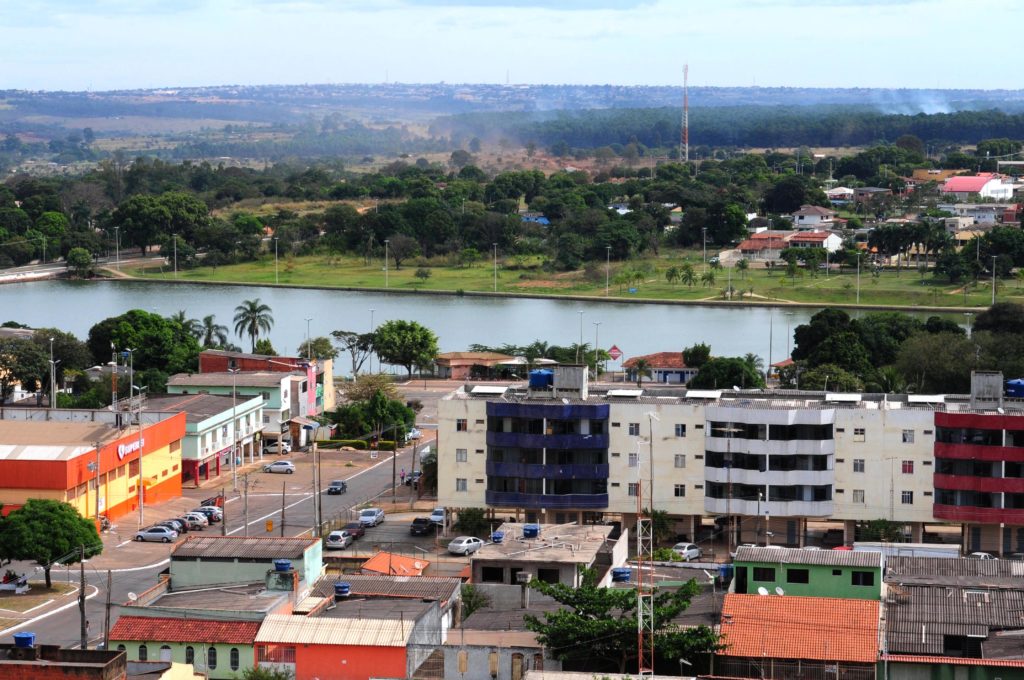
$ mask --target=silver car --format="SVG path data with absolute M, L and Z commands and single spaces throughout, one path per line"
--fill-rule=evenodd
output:
M 374 527 L 384 521 L 385 517 L 385 513 L 383 509 L 379 508 L 366 508 L 361 511 L 359 517 L 360 524 L 365 527 Z
M 290 461 L 284 460 L 280 460 L 263 466 L 263 472 L 268 473 L 278 473 L 291 474 L 295 472 L 295 465 Z
M 146 541 L 149 542 L 161 542 L 168 543 L 178 539 L 178 532 L 165 526 L 158 525 L 138 531 L 135 536 L 134 540 L 140 542 Z
M 325 547 L 328 549 L 345 549 L 351 544 L 354 539 L 346 530 L 337 530 L 332 532 L 325 538 Z
M 447 549 L 450 554 L 459 555 L 468 555 L 473 553 L 480 549 L 484 544 L 481 539 L 475 537 L 465 536 L 460 536 L 450 542 Z

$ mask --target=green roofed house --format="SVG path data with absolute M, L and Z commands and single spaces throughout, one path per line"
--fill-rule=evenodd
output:
M 734 592 L 740 594 L 755 594 L 762 588 L 775 595 L 780 589 L 785 595 L 876 600 L 881 598 L 883 555 L 879 552 L 793 549 L 777 547 L 745 547 L 738 548 L 734 563 Z

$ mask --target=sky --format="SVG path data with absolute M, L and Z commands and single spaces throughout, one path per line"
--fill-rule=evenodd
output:
M 746 0 L 0 0 L 0 89 L 93 90 L 234 84 L 391 83 L 553 83 L 640 85 L 681 85 L 683 64 L 688 62 L 691 86 L 747 86 L 1017 89 L 1024 86 L 1012 61 L 1014 39 L 1008 29 L 1000 51 L 999 28 L 1022 25 L 1024 3 L 987 0 Z

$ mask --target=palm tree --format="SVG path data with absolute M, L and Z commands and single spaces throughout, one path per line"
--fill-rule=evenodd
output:
M 875 371 L 866 387 L 871 390 L 890 394 L 897 393 L 904 393 L 909 391 L 910 386 L 904 375 L 894 366 L 882 366 Z
M 649 361 L 643 358 L 639 358 L 634 362 L 633 369 L 636 373 L 637 379 L 637 384 L 638 388 L 642 387 L 642 381 L 643 377 L 652 377 L 652 371 Z
M 204 348 L 223 347 L 227 345 L 228 339 L 228 329 L 225 325 L 216 324 L 214 320 L 214 315 L 206 315 L 199 324 L 199 328 L 201 335 L 200 339 Z
M 684 262 L 680 269 L 680 281 L 690 287 L 692 287 L 697 281 L 695 270 L 691 262 Z
M 188 319 L 185 310 L 180 310 L 169 317 L 171 321 L 179 323 L 188 333 L 197 339 L 201 338 L 201 325 L 199 321 L 195 319 Z
M 715 285 L 715 275 L 714 270 L 709 269 L 701 275 L 700 279 L 702 286 L 706 286 L 709 287 Z
M 679 281 L 681 273 L 679 267 L 675 266 L 671 266 L 666 272 L 666 281 L 671 284 L 675 284 Z
M 268 333 L 272 327 L 274 322 L 269 306 L 260 302 L 260 298 L 252 300 L 246 300 L 235 309 L 234 324 L 234 330 L 239 337 L 249 336 L 252 344 L 252 351 L 255 351 L 256 342 L 261 332 Z
M 741 278 L 745 278 L 747 271 L 749 267 L 749 263 L 746 258 L 742 258 L 736 262 L 736 266 L 737 270 L 739 270 L 741 274 Z
M 743 357 L 743 361 L 758 373 L 763 373 L 764 365 L 763 359 L 759 356 L 753 353 L 748 353 Z

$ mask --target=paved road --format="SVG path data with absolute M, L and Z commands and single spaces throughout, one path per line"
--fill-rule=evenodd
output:
M 130 592 L 140 593 L 156 584 L 158 573 L 167 568 L 171 546 L 153 543 L 136 543 L 131 540 L 138 526 L 137 516 L 122 517 L 105 538 L 106 549 L 103 555 L 86 562 L 86 577 L 88 584 L 87 618 L 90 623 L 90 646 L 102 640 L 105 598 L 106 568 L 113 571 L 111 623 L 121 613 L 117 603 L 127 602 Z M 283 485 L 286 517 L 284 535 L 297 535 L 313 527 L 312 454 L 297 453 L 287 457 L 296 463 L 297 471 L 292 475 L 268 474 L 257 470 L 249 472 L 248 527 L 245 527 L 242 494 L 233 494 L 230 477 L 227 482 L 226 531 L 229 535 L 272 536 L 280 535 L 281 497 Z M 383 498 L 390 500 L 392 471 L 391 458 L 382 452 L 380 459 L 358 468 L 348 467 L 341 459 L 344 454 L 322 452 L 321 463 L 323 488 L 332 479 L 349 479 L 348 494 L 334 496 L 322 495 L 324 520 L 357 515 L 355 509 L 388 491 Z M 10 643 L 13 632 L 34 631 L 40 643 L 73 646 L 79 643 L 80 625 L 76 601 L 70 600 L 68 608 L 49 611 L 40 618 L 4 631 L 1 640 Z M 185 489 L 182 498 L 146 510 L 146 521 L 150 523 L 197 506 L 200 500 L 215 495 L 216 489 Z M 395 518 L 373 530 L 361 541 L 380 545 L 404 542 L 398 537 L 408 540 L 408 518 Z M 74 565 L 69 569 L 54 569 L 53 580 L 78 582 L 79 566 Z M 395 469 L 411 470 L 412 448 L 401 450 L 395 460 Z M 398 500 L 409 499 L 409 487 L 402 487 L 397 496 Z M 274 533 L 267 534 L 265 523 L 269 518 L 274 521 Z M 246 477 L 238 475 L 238 492 L 243 490 Z M 30 565 L 15 565 L 21 571 L 35 569 Z M 220 524 L 204 531 L 220 533 Z

